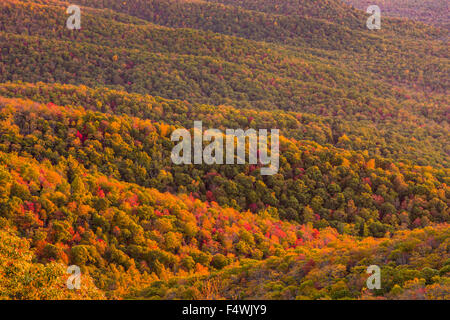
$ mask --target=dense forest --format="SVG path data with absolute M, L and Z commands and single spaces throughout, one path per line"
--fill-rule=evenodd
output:
M 367 155 L 337 150 L 331 147 L 322 147 L 316 143 L 298 142 L 281 137 L 280 154 L 280 169 L 277 175 L 265 177 L 260 174 L 260 165 L 203 165 L 175 166 L 171 165 L 170 153 L 175 145 L 169 138 L 174 128 L 171 124 L 140 119 L 135 117 L 110 115 L 93 110 L 86 111 L 81 107 L 60 107 L 51 103 L 41 105 L 29 100 L 4 99 L 0 101 L 2 113 L 0 148 L 6 152 L 16 152 L 20 155 L 29 155 L 38 160 L 46 159 L 56 164 L 68 157 L 72 157 L 85 166 L 120 180 L 158 189 L 163 192 L 188 193 L 205 200 L 216 201 L 221 205 L 258 212 L 270 206 L 283 219 L 296 220 L 304 223 L 315 220 L 317 225 L 325 226 L 330 224 L 343 230 L 345 223 L 357 222 L 354 233 L 363 232 L 368 227 L 370 236 L 383 235 L 386 231 L 406 223 L 406 227 L 426 225 L 430 222 L 444 222 L 448 220 L 447 189 L 449 169 L 436 170 L 430 167 L 420 167 L 403 164 L 398 166 L 382 158 L 372 158 Z M 314 219 L 305 214 L 312 209 L 319 216 Z M 356 212 L 365 212 L 365 219 L 360 220 Z M 398 220 L 402 214 L 408 215 L 406 221 Z M 107 107 L 101 102 L 91 101 L 97 106 Z M 155 121 L 156 116 L 148 116 Z
M 382 30 L 367 30 L 364 1 L 312 0 L 213 0 L 201 1 L 155 0 L 71 0 L 81 6 L 82 30 L 68 30 L 66 24 L 68 3 L 55 0 L 5 0 L 0 3 L 0 299 L 449 299 L 450 247 L 450 153 L 449 54 L 444 16 L 432 26 L 424 8 L 389 10 L 395 18 L 383 17 Z M 274 176 L 261 176 L 261 164 L 229 165 L 173 165 L 170 156 L 174 146 L 171 135 L 178 127 L 192 130 L 194 120 L 203 122 L 204 128 L 280 129 L 280 169 Z M 83 275 L 82 290 L 70 290 L 65 287 L 68 265 L 80 265 Z M 381 267 L 382 289 L 367 290 L 367 267 L 374 264 Z M 395 2 L 383 1 L 387 9 Z
M 364 264 L 380 263 L 390 282 L 375 295 L 380 296 L 423 294 L 446 299 L 449 267 L 448 254 L 449 229 L 447 224 L 410 230 L 388 232 L 370 211 L 353 208 L 356 220 L 362 220 L 365 212 L 372 223 L 362 229 L 363 240 L 359 240 L 360 236 L 351 234 L 352 225 L 339 233 L 336 229 L 324 226 L 313 227 L 313 221 L 319 219 L 310 206 L 304 210 L 305 224 L 289 223 L 279 219 L 272 207 L 256 213 L 220 207 L 215 201 L 203 202 L 191 195 L 181 194 L 177 196 L 107 177 L 96 170 L 88 170 L 70 155 L 54 165 L 47 159 L 40 163 L 31 157 L 23 157 L 1 151 L 1 213 L 0 224 L 7 232 L 0 235 L 9 241 L 1 251 L 1 258 L 9 261 L 3 274 L 13 274 L 0 282 L 3 295 L 9 298 L 43 298 L 37 286 L 42 280 L 49 289 L 48 297 L 60 297 L 58 277 L 62 272 L 61 264 L 77 264 L 93 278 L 97 287 L 105 292 L 109 298 L 132 297 L 173 297 L 173 286 L 180 287 L 176 291 L 182 298 L 208 298 L 211 293 L 229 298 L 255 298 L 265 292 L 267 298 L 321 297 L 342 298 L 356 298 L 367 294 L 363 286 Z M 49 279 L 28 281 L 29 268 L 40 270 L 38 274 L 50 274 Z M 101 294 L 84 283 L 84 293 L 91 298 L 101 298 Z M 263 292 L 251 285 L 253 281 L 268 281 Z M 24 249 L 23 257 L 17 257 L 18 251 L 11 252 L 9 243 Z M 45 265 L 22 265 L 22 259 L 30 264 L 30 255 Z M 397 219 L 404 223 L 409 221 L 409 214 L 403 211 Z M 30 243 L 21 243 L 11 230 L 16 230 Z M 215 277 L 235 279 L 217 284 Z M 371 231 L 377 231 L 380 238 L 367 237 Z M 197 277 L 208 277 L 207 283 Z M 27 286 L 33 287 L 33 292 L 28 293 Z M 32 253 L 28 252 L 30 244 L 34 249 Z M 348 215 L 342 209 L 339 215 Z M 240 279 L 238 286 L 234 274 Z M 448 192 L 441 195 L 448 197 Z

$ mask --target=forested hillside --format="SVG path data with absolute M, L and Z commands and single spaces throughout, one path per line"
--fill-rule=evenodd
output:
M 255 298 L 266 292 L 266 298 L 292 298 L 298 295 L 311 298 L 329 297 L 334 298 L 354 298 L 364 296 L 362 267 L 352 270 L 352 276 L 347 277 L 345 271 L 359 264 L 384 263 L 383 271 L 389 274 L 389 284 L 376 294 L 383 296 L 416 290 L 436 298 L 448 298 L 446 291 L 448 284 L 448 224 L 415 232 L 402 231 L 393 243 L 386 243 L 391 236 L 368 210 L 352 210 L 356 220 L 364 219 L 364 212 L 368 214 L 370 225 L 361 229 L 361 237 L 376 230 L 379 240 L 367 239 L 361 244 L 356 235 L 352 236 L 352 226 L 340 231 L 342 236 L 335 230 L 318 226 L 322 231 L 312 227 L 311 222 L 319 218 L 310 207 L 304 211 L 304 217 L 312 220 L 306 225 L 284 222 L 276 216 L 274 209 L 269 208 L 256 214 L 223 208 L 213 201 L 201 202 L 191 195 L 183 194 L 176 196 L 106 177 L 96 169 L 87 170 L 82 162 L 69 155 L 54 166 L 48 159 L 40 163 L 31 156 L 23 157 L 1 151 L 1 227 L 8 229 L 13 228 L 30 241 L 37 259 L 43 263 L 55 262 L 79 265 L 95 279 L 95 284 L 111 298 L 158 295 L 162 298 L 174 297 L 166 294 L 167 286 L 166 281 L 179 279 L 183 283 L 225 268 L 227 274 L 239 273 L 250 268 L 254 270 L 257 282 L 268 281 L 273 277 L 275 282 L 266 285 L 262 293 L 250 284 L 243 292 L 242 280 L 237 288 L 226 280 L 216 285 L 214 293 L 230 298 Z M 208 287 L 179 291 L 183 298 L 209 298 Z M 326 281 L 319 274 L 315 275 L 321 284 L 314 283 L 314 275 L 306 276 L 317 264 L 335 276 Z M 8 282 L 4 287 L 6 297 L 34 297 L 23 293 L 12 293 Z M 377 245 L 390 248 L 372 255 L 364 250 L 376 250 Z M 52 273 L 52 283 L 44 282 L 55 290 L 58 273 Z M 409 213 L 403 212 L 398 219 L 404 223 L 409 221 Z M 35 292 L 42 288 L 37 283 L 27 283 Z M 285 268 L 300 275 L 289 279 Z M 23 259 L 30 259 L 25 256 L 15 263 L 22 267 Z M 333 248 L 340 251 L 339 255 L 329 253 Z M 283 283 L 289 283 L 288 291 L 284 290 Z M 100 297 L 92 291 L 88 297 Z M 49 113 L 61 111 L 51 107 Z M 19 271 L 18 279 L 13 281 L 22 282 Z M 340 261 L 329 257 L 342 257 Z M 269 277 L 263 274 L 276 272 Z M 178 282 L 170 281 L 170 287 Z M 441 194 L 448 198 L 448 192 Z M 344 210 L 339 215 L 347 215 Z M 347 255 L 354 258 L 343 259 Z M 278 272 L 284 275 L 279 279 Z
M 201 1 L 155 0 L 71 0 L 81 6 L 81 30 L 66 29 L 67 2 L 52 0 L 3 0 L 0 9 L 0 298 L 11 299 L 341 299 L 449 299 L 450 145 L 449 54 L 445 28 L 384 16 L 381 30 L 366 29 L 367 14 L 338 0 L 217 0 Z M 175 143 L 170 139 L 173 131 L 182 127 L 192 131 L 194 121 L 202 121 L 204 128 L 231 129 L 280 129 L 279 171 L 272 176 L 261 176 L 261 165 L 173 165 L 170 155 Z M 68 265 L 80 266 L 84 276 L 82 291 L 65 289 Z M 370 291 L 365 286 L 368 265 L 381 266 L 383 283 L 381 290 Z
M 345 223 L 356 222 L 354 233 L 365 233 L 380 237 L 388 230 L 404 227 L 426 226 L 431 222 L 445 222 L 448 218 L 448 209 L 446 196 L 449 171 L 403 165 L 398 166 L 386 160 L 319 146 L 315 143 L 295 142 L 281 138 L 280 170 L 277 175 L 265 177 L 260 174 L 260 165 L 214 165 L 171 166 L 170 154 L 174 145 L 170 138 L 173 127 L 164 123 L 157 123 L 126 116 L 113 116 L 68 106 L 62 108 L 53 104 L 40 105 L 28 100 L 0 100 L 2 126 L 1 149 L 6 152 L 16 152 L 20 155 L 29 155 L 38 160 L 49 160 L 56 164 L 71 156 L 85 166 L 121 180 L 170 192 L 191 194 L 204 200 L 215 201 L 221 205 L 257 212 L 271 207 L 276 216 L 305 223 L 314 221 L 319 226 L 333 225 L 343 230 Z M 364 216 L 361 220 L 357 212 Z
M 358 73 L 333 65 L 323 58 L 301 51 L 271 46 L 267 44 L 185 29 L 169 29 L 154 26 L 116 23 L 109 11 L 102 20 L 101 13 L 84 13 L 83 21 L 91 27 L 76 33 L 70 32 L 64 27 L 65 12 L 62 7 L 39 6 L 8 2 L 2 3 L 3 15 L 11 18 L 1 28 L 2 50 L 1 81 L 38 81 L 85 84 L 91 86 L 105 85 L 130 91 L 186 100 L 192 103 L 225 104 L 238 108 L 279 109 L 307 113 L 308 117 L 317 115 L 333 129 L 317 135 L 313 140 L 322 143 L 338 144 L 340 139 L 349 149 L 368 150 L 372 154 L 391 158 L 398 153 L 397 159 L 410 160 L 421 165 L 446 165 L 448 157 L 448 96 L 444 94 L 414 91 L 407 87 L 396 87 L 376 79 L 375 74 Z M 429 57 L 418 63 L 432 86 L 445 87 L 448 81 L 448 62 L 443 57 L 435 59 L 435 65 Z M 420 72 L 416 67 L 407 66 L 414 72 Z M 296 139 L 306 138 L 297 134 Z M 117 20 L 125 21 L 121 15 Z M 116 35 L 108 33 L 113 29 Z M 353 140 L 352 135 L 359 135 Z M 405 53 L 414 52 L 408 49 Z
M 155 282 L 148 288 L 139 292 L 138 297 L 145 298 L 220 299 L 245 299 L 249 298 L 266 299 L 348 299 L 361 297 L 365 299 L 380 299 L 385 298 L 397 300 L 414 299 L 449 300 L 449 287 L 448 273 L 450 268 L 449 259 L 434 258 L 448 255 L 448 245 L 449 231 L 448 227 L 420 229 L 414 232 L 405 232 L 395 235 L 392 239 L 379 241 L 369 238 L 359 241 L 346 237 L 341 237 L 332 231 L 327 230 L 307 241 L 299 248 L 280 257 L 272 257 L 263 262 L 247 260 L 239 266 L 205 276 L 197 276 L 170 283 L 166 281 Z M 386 264 L 382 271 L 385 287 L 376 295 L 365 288 L 366 264 Z

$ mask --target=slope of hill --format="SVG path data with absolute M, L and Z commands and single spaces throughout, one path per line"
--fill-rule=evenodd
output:
M 153 11 L 147 14 L 145 10 L 152 10 L 151 3 L 137 1 L 129 5 L 113 0 L 111 6 L 127 13 L 131 10 L 152 22 L 175 27 L 180 16 L 187 15 L 178 26 L 222 33 L 251 39 L 299 46 L 302 52 L 314 53 L 314 60 L 317 61 L 317 55 L 325 55 L 321 51 L 316 54 L 317 50 L 327 50 L 326 55 L 332 55 L 330 60 L 337 61 L 341 70 L 345 66 L 361 75 L 366 82 L 373 77 L 387 81 L 440 90 L 448 83 L 447 71 L 448 52 L 444 43 L 431 39 L 443 37 L 443 33 L 429 27 L 422 28 L 414 25 L 401 25 L 392 27 L 393 31 L 388 28 L 382 29 L 379 34 L 373 34 L 362 27 L 357 30 L 337 24 L 309 18 L 297 18 L 291 23 L 255 22 L 254 13 L 250 12 L 245 16 L 250 20 L 240 24 L 235 22 L 233 18 L 236 14 L 232 11 L 228 16 L 210 20 L 211 26 L 202 26 L 206 19 L 201 19 L 202 15 L 210 17 L 210 13 L 197 12 L 181 8 L 178 11 L 172 8 L 160 16 L 168 21 L 153 20 Z M 65 27 L 65 8 L 61 3 L 54 0 L 47 0 L 51 5 L 38 6 L 16 1 L 4 13 L 21 20 L 6 22 L 1 30 L 11 28 L 14 33 L 37 35 L 48 30 L 54 39 L 66 38 L 70 33 Z M 105 37 L 123 40 L 126 34 L 136 36 L 136 32 L 121 32 L 122 27 L 115 24 L 115 16 L 107 10 L 95 11 L 94 15 L 89 8 L 84 8 L 85 29 L 80 32 L 95 33 L 89 37 L 96 40 L 98 33 Z M 231 32 L 222 32 L 213 28 L 227 23 L 238 30 Z M 135 41 L 135 43 L 145 43 L 152 38 L 147 30 L 143 41 Z M 200 5 L 204 2 L 180 2 L 181 5 Z M 55 22 L 49 25 L 47 19 L 54 15 Z M 220 15 L 224 10 L 220 7 L 213 11 Z M 291 49 L 289 56 L 295 55 L 299 49 Z M 44 18 L 39 19 L 39 10 L 44 10 Z M 89 1 L 85 4 L 95 5 L 97 1 Z M 179 3 L 163 0 L 164 4 Z M 410 36 L 403 35 L 401 31 L 408 31 Z M 209 41 L 203 41 L 204 46 L 210 46 Z M 118 33 L 110 35 L 109 30 L 113 30 Z M 7 0 L 4 6 L 9 7 L 8 2 L 13 0 Z M 188 24 L 189 16 L 193 23 Z M 278 51 L 279 46 L 271 49 Z M 27 6 L 33 5 L 33 10 Z M 426 46 L 422 41 L 428 41 Z M 117 18 L 122 22 L 124 18 Z M 297 32 L 291 28 L 298 28 Z M 227 44 L 231 40 L 225 40 Z M 18 27 L 14 30 L 16 23 Z M 311 51 L 314 47 L 316 51 Z M 334 53 L 338 50 L 339 54 Z
M 36 263 L 36 255 L 30 248 L 30 243 L 25 239 L 17 237 L 17 234 L 6 226 L 4 220 L 0 220 L 0 300 L 11 299 L 39 300 L 60 299 L 103 299 L 105 298 L 102 292 L 96 288 L 88 274 L 85 274 L 80 290 L 67 290 L 64 286 L 68 276 L 66 272 L 67 266 L 60 262 L 53 262 L 46 264 Z
M 0 152 L 2 186 L 0 220 L 3 227 L 17 228 L 21 236 L 30 239 L 39 260 L 45 262 L 54 260 L 64 263 L 80 265 L 94 277 L 99 288 L 116 297 L 147 284 L 156 279 L 168 279 L 172 276 L 193 273 L 207 273 L 209 268 L 221 268 L 244 257 L 259 259 L 278 254 L 302 242 L 301 236 L 310 236 L 305 233 L 299 233 L 300 226 L 287 223 L 271 217 L 270 212 L 255 215 L 249 212 L 238 212 L 232 209 L 224 209 L 213 203 L 209 204 L 184 195 L 179 197 L 108 178 L 98 173 L 86 171 L 81 163 L 70 156 L 53 167 L 48 160 L 40 163 L 30 157 L 24 158 Z
M 419 21 L 432 25 L 449 29 L 450 14 L 448 1 L 444 0 L 369 0 L 345 0 L 343 1 L 359 9 L 363 10 L 372 5 L 378 5 L 385 15 L 393 17 L 401 17 Z
M 336 210 L 330 218 L 320 217 L 323 211 L 316 208 L 318 197 L 302 212 L 305 225 L 279 220 L 275 207 L 268 207 L 257 214 L 221 207 L 213 201 L 203 202 L 185 194 L 176 196 L 115 179 L 115 163 L 126 153 L 133 154 L 132 145 L 123 143 L 134 139 L 123 130 L 132 130 L 131 136 L 139 136 L 144 150 L 148 141 L 160 141 L 154 135 L 169 133 L 168 128 L 140 120 L 85 112 L 82 108 L 62 108 L 52 105 L 46 106 L 23 100 L 3 100 L 1 132 L 6 142 L 0 152 L 0 221 L 2 228 L 17 229 L 20 236 L 29 239 L 38 261 L 45 264 L 51 261 L 82 266 L 84 272 L 89 272 L 98 287 L 110 298 L 130 297 L 175 298 L 172 292 L 166 296 L 167 280 L 172 287 L 181 279 L 195 279 L 199 276 L 213 276 L 219 270 L 224 269 L 225 275 L 244 272 L 239 277 L 247 276 L 249 267 L 257 278 L 271 272 L 285 275 L 279 284 L 270 283 L 265 286 L 266 298 L 291 298 L 297 295 L 316 299 L 329 296 L 333 298 L 357 298 L 365 296 L 361 284 L 363 267 L 354 269 L 348 278 L 343 270 L 359 264 L 363 266 L 373 261 L 363 258 L 369 256 L 377 263 L 383 262 L 383 270 L 394 278 L 378 295 L 398 294 L 411 289 L 417 280 L 417 291 L 425 287 L 426 296 L 443 297 L 448 280 L 448 226 L 427 228 L 423 239 L 423 231 L 406 232 L 389 245 L 388 254 L 383 249 L 391 234 L 379 220 L 377 211 L 356 208 L 351 199 L 346 210 Z M 411 217 L 427 214 L 413 221 L 412 228 L 430 224 L 429 218 L 448 222 L 448 206 L 436 197 L 431 202 L 437 208 L 428 212 L 419 210 L 425 206 L 425 198 L 420 193 L 429 192 L 423 184 L 411 188 L 418 196 L 409 196 L 402 204 L 403 211 L 397 216 L 386 210 L 395 210 L 381 195 L 373 195 L 374 201 L 382 203 L 383 223 L 398 222 L 401 229 L 407 228 Z M 249 287 L 238 297 L 233 282 L 222 281 L 220 286 L 233 286 L 217 293 L 228 298 L 253 298 L 257 288 L 249 282 Z M 334 275 L 331 282 L 315 284 L 309 273 L 316 265 L 315 259 Z M 89 131 L 91 125 L 101 125 L 95 136 L 106 145 L 118 143 L 103 150 L 91 134 L 75 132 L 76 125 Z M 342 233 L 355 235 L 341 235 L 320 222 L 333 221 L 333 217 L 356 222 L 335 227 Z M 307 188 L 303 182 L 316 182 L 307 177 L 321 174 L 315 166 L 306 170 L 305 178 L 298 179 L 300 187 Z M 204 291 L 176 290 L 184 298 L 202 298 Z M 291 271 L 300 282 L 291 281 L 285 271 L 287 257 L 292 257 Z M 66 131 L 73 131 L 74 139 L 70 146 L 62 144 L 71 137 L 58 138 Z M 162 169 L 157 180 L 163 183 L 170 178 L 171 174 Z M 54 286 L 65 277 L 58 272 L 47 285 Z M 356 237 L 373 234 L 382 239 L 358 241 Z M 432 192 L 448 201 L 448 189 Z M 290 282 L 289 292 L 280 292 L 280 283 Z M 379 250 L 375 255 L 359 255 L 369 248 Z M 343 257 L 344 253 L 355 259 L 337 261 L 328 257 Z M 393 192 L 381 185 L 377 188 L 387 197 Z M 238 182 L 248 183 L 252 178 L 241 174 Z M 407 187 L 399 174 L 397 180 L 400 188 Z M 7 297 L 22 297 L 6 289 Z M 111 154 L 113 158 L 102 158 L 95 150 L 106 155 Z M 344 193 L 357 200 L 348 187 Z M 13 118 L 22 123 L 22 128 L 14 125 Z M 329 253 L 332 248 L 339 250 L 340 254 Z M 336 191 L 341 188 L 335 183 L 330 183 Z M 421 177 L 415 174 L 415 179 L 422 180 L 428 173 Z M 265 185 L 256 182 L 256 190 Z M 293 196 L 307 196 L 302 191 Z M 370 202 L 370 195 L 360 199 Z M 261 268 L 254 264 L 262 260 Z M 125 181 L 129 176 L 118 176 Z M 312 223 L 323 230 L 314 229 Z M 312 290 L 311 281 L 313 285 L 319 292 Z M 90 159 L 98 159 L 95 165 Z M 408 271 L 403 267 L 410 263 Z M 33 264 L 31 268 L 43 268 Z M 313 192 L 326 191 L 320 188 Z M 247 190 L 254 188 L 244 185 Z
M 450 262 L 448 252 L 449 226 L 441 226 L 437 228 L 429 228 L 396 234 L 392 238 L 376 240 L 369 238 L 359 241 L 350 238 L 340 237 L 329 230 L 305 242 L 301 247 L 281 257 L 274 257 L 262 262 L 247 260 L 242 266 L 231 268 L 209 275 L 181 278 L 176 281 L 156 281 L 148 288 L 136 293 L 137 297 L 157 299 L 177 298 L 186 299 L 295 299 L 299 300 L 320 299 L 380 299 L 407 300 L 416 299 L 449 300 L 449 280 Z M 371 292 L 365 288 L 366 264 L 385 265 L 382 271 L 383 285 L 382 289 Z
M 259 11 L 251 11 L 238 7 L 218 5 L 212 2 L 197 1 L 193 2 L 165 0 L 122 2 L 117 0 L 101 1 L 82 0 L 77 3 L 88 6 L 112 8 L 158 24 L 174 27 L 186 27 L 204 30 L 256 40 L 298 46 L 303 50 L 322 49 L 329 51 L 339 50 L 339 54 L 331 58 L 339 62 L 339 66 L 347 65 L 360 73 L 362 69 L 386 80 L 392 80 L 385 77 L 386 73 L 398 75 L 397 81 L 412 84 L 410 72 L 421 70 L 425 65 L 415 63 L 425 55 L 429 58 L 436 55 L 449 59 L 445 44 L 439 41 L 430 46 L 432 39 L 441 39 L 446 36 L 446 32 L 420 24 L 394 19 L 383 19 L 383 28 L 375 34 L 366 29 L 367 15 L 360 11 L 352 11 L 349 7 L 344 9 L 340 1 L 329 1 L 318 9 L 319 5 L 314 2 L 315 12 L 323 12 L 327 10 L 334 13 L 334 19 L 330 20 L 312 18 L 308 15 L 281 15 L 272 13 L 271 6 L 267 1 L 245 2 L 244 7 L 257 5 Z M 312 2 L 301 0 L 298 6 L 308 12 Z M 403 66 L 397 63 L 404 60 L 410 67 L 405 75 Z M 424 61 L 428 69 L 423 75 L 429 74 L 432 61 Z M 430 41 L 425 47 L 423 39 Z M 296 0 L 288 8 L 297 4 Z M 432 53 L 437 49 L 441 53 Z
M 107 85 L 132 91 L 214 105 L 229 104 L 237 108 L 282 109 L 323 116 L 337 132 L 316 134 L 312 140 L 322 143 L 339 144 L 339 137 L 357 135 L 359 139 L 343 140 L 346 147 L 401 160 L 411 160 L 418 164 L 448 165 L 448 95 L 415 91 L 375 80 L 378 75 L 361 70 L 355 74 L 352 69 L 329 63 L 335 55 L 325 58 L 302 51 L 294 51 L 289 47 L 272 46 L 265 43 L 191 30 L 156 27 L 138 19 L 128 19 L 123 15 L 95 9 L 83 10 L 83 21 L 88 27 L 77 33 L 69 32 L 64 26 L 65 14 L 62 6 L 45 6 L 7 0 L 1 4 L 3 15 L 10 17 L 10 23 L 1 25 L 2 52 L 0 65 L 2 81 L 14 80 L 79 83 L 91 86 Z M 447 80 L 445 53 L 437 48 L 435 62 L 424 52 L 420 54 L 427 58 L 415 59 L 415 66 L 403 64 L 404 72 L 410 75 L 414 72 L 432 86 L 446 88 Z M 358 142 L 362 135 L 368 137 L 367 141 Z M 296 134 L 297 140 L 306 137 Z M 385 68 L 394 68 L 390 63 Z M 366 132 L 358 130 L 362 126 Z M 380 138 L 372 140 L 374 135 Z M 421 65 L 422 71 L 416 65 Z

